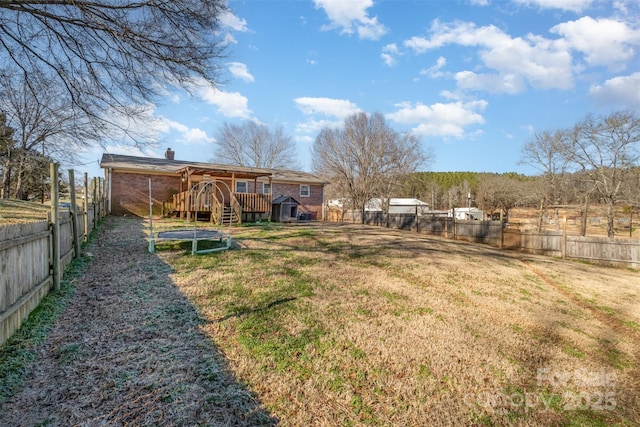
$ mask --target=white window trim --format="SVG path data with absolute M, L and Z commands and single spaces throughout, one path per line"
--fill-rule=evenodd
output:
M 300 197 L 310 197 L 311 195 L 311 189 L 310 185 L 306 184 L 300 184 Z M 304 187 L 306 187 L 308 191 L 308 192 L 306 195 L 302 193 L 303 186 Z
M 235 181 L 235 189 L 234 189 L 236 193 L 248 193 L 249 185 L 248 181 L 244 181 L 240 180 L 242 181 Z M 244 183 L 245 185 L 245 190 L 244 192 L 238 191 L 238 184 L 240 183 Z
M 262 186 L 263 184 L 262 193 L 265 194 L 270 194 L 271 190 L 270 184 L 268 183 L 264 183 L 263 181 Z M 265 192 L 265 186 L 269 186 L 269 191 Z

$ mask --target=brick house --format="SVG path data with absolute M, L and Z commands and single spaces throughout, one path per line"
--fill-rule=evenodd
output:
M 150 185 L 154 216 L 165 214 L 174 214 L 187 219 L 197 214 L 199 218 L 209 215 L 227 215 L 238 221 L 254 220 L 260 218 L 269 218 L 272 209 L 271 201 L 280 195 L 291 196 L 299 202 L 298 212 L 310 214 L 312 219 L 324 220 L 324 189 L 327 182 L 310 173 L 289 170 L 257 168 L 175 160 L 173 151 L 168 148 L 164 158 L 153 158 L 103 153 L 100 166 L 104 169 L 109 212 L 116 215 L 131 214 L 144 217 L 149 215 L 149 195 Z

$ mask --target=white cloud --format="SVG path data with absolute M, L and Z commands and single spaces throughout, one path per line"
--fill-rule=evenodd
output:
M 315 135 L 322 129 L 326 127 L 337 128 L 344 124 L 344 119 L 353 114 L 360 112 L 361 110 L 357 105 L 347 100 L 327 98 L 302 97 L 294 99 L 296 106 L 307 116 L 321 115 L 330 117 L 327 119 L 318 119 L 311 117 L 307 120 L 296 125 L 295 131 L 299 140 L 309 135 Z
M 222 25 L 230 28 L 235 31 L 244 32 L 250 31 L 248 29 L 246 20 L 238 17 L 228 10 L 220 15 L 220 21 Z
M 341 29 L 341 34 L 350 34 L 357 33 L 360 39 L 379 40 L 388 30 L 378 20 L 376 16 L 370 18 L 367 9 L 373 6 L 373 0 L 352 0 L 348 1 L 340 0 L 314 0 L 315 7 L 323 9 L 332 23 L 323 27 L 323 30 Z
M 177 131 L 181 136 L 175 139 L 178 142 L 182 142 L 188 144 L 199 144 L 210 143 L 214 141 L 214 139 L 208 136 L 205 131 L 198 128 L 191 128 L 179 122 L 163 117 L 159 117 L 154 129 L 158 132 L 167 134 L 172 131 Z
M 255 78 L 249 72 L 246 65 L 242 63 L 238 62 L 232 62 L 228 64 L 229 70 L 234 77 L 242 80 L 246 82 L 254 82 Z
M 553 27 L 550 31 L 564 37 L 572 48 L 583 53 L 587 62 L 592 65 L 607 65 L 612 66 L 631 59 L 635 54 L 633 46 L 640 44 L 640 31 L 630 28 L 626 23 L 611 19 L 596 19 L 586 16 L 574 21 L 566 22 Z
M 296 125 L 295 130 L 298 140 L 303 140 L 312 141 L 314 139 L 310 135 L 315 135 L 319 133 L 323 128 L 328 127 L 333 128 L 337 128 L 345 124 L 343 119 L 336 119 L 334 120 L 309 120 L 305 122 L 300 123 Z
M 251 116 L 252 112 L 248 107 L 248 99 L 244 96 L 237 92 L 225 92 L 211 86 L 201 86 L 196 87 L 197 96 L 207 103 L 216 106 L 219 112 L 226 117 L 249 119 Z
M 215 141 L 215 139 L 208 136 L 206 132 L 198 128 L 191 128 L 182 134 L 184 141 L 189 144 L 200 144 L 211 143 Z
M 488 104 L 485 100 L 478 100 L 467 102 L 437 103 L 429 106 L 419 103 L 414 104 L 407 102 L 396 105 L 398 111 L 385 115 L 388 119 L 405 125 L 416 126 L 411 130 L 418 136 L 462 137 L 467 133 L 465 129 L 470 126 L 484 124 L 484 119 L 480 112 L 484 110 Z
M 515 2 L 523 5 L 533 7 L 537 7 L 541 9 L 558 9 L 567 11 L 580 12 L 590 7 L 594 0 L 515 0 Z
M 224 38 L 223 43 L 224 45 L 237 44 L 238 42 L 236 38 L 230 33 L 227 33 Z
M 395 43 L 385 45 L 382 49 L 381 57 L 383 61 L 387 66 L 392 67 L 396 65 L 397 61 L 396 57 L 401 55 L 400 51 Z
M 515 94 L 523 92 L 526 86 L 524 80 L 519 76 L 515 74 L 479 74 L 469 71 L 463 71 L 455 74 L 455 78 L 460 89 L 483 90 L 492 93 L 502 93 Z
M 322 97 L 318 98 L 308 97 L 294 98 L 295 105 L 306 115 L 321 114 L 335 117 L 339 119 L 343 119 L 350 115 L 361 111 L 357 106 L 357 105 L 347 100 L 335 99 Z
M 620 76 L 608 80 L 602 85 L 593 85 L 590 89 L 589 93 L 594 99 L 603 104 L 612 105 L 616 105 L 629 108 L 640 108 L 640 71 L 627 76 Z
M 483 81 L 491 82 L 490 91 L 495 92 L 516 93 L 515 89 L 524 90 L 524 85 L 513 85 L 518 79 L 522 79 L 535 88 L 548 88 L 567 89 L 573 86 L 572 60 L 567 41 L 561 40 L 550 40 L 539 36 L 529 35 L 525 38 L 518 37 L 513 38 L 495 26 L 478 27 L 472 23 L 458 21 L 448 24 L 443 24 L 436 20 L 431 26 L 429 38 L 413 37 L 405 41 L 404 45 L 419 54 L 451 44 L 480 48 L 479 56 L 485 67 L 496 72 L 487 74 L 462 74 L 460 81 L 467 83 L 469 88 L 485 89 L 478 84 Z M 505 82 L 502 86 L 498 82 Z
M 317 51 L 311 51 L 307 53 L 307 55 L 306 62 L 311 65 L 317 65 L 318 61 L 317 62 L 316 58 L 318 54 Z
M 445 75 L 441 70 L 447 64 L 446 57 L 440 56 L 437 60 L 435 65 L 426 69 L 421 70 L 419 73 L 421 75 L 425 75 L 431 78 L 439 78 Z
M 489 0 L 470 0 L 470 4 L 474 6 L 487 6 L 490 4 Z

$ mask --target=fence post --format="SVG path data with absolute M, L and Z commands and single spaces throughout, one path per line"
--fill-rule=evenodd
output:
M 68 172 L 69 176 L 69 187 L 70 191 L 71 203 L 70 209 L 72 222 L 72 229 L 74 252 L 74 258 L 79 258 L 80 254 L 80 237 L 78 220 L 77 213 L 75 182 L 74 170 L 69 168 Z
M 500 215 L 499 219 L 500 223 L 500 231 L 501 229 L 500 238 L 500 248 L 503 248 L 504 244 L 504 230 L 505 228 L 503 220 L 503 213 L 501 209 L 500 211 Z
M 89 231 L 89 221 L 88 198 L 88 174 L 86 171 L 84 174 L 84 192 L 83 209 L 85 214 L 84 217 L 84 234 L 83 241 L 87 242 Z
M 98 205 L 99 219 L 102 219 L 103 215 L 102 208 L 103 210 L 102 197 L 102 181 L 101 177 L 96 179 L 97 193 L 97 201 Z
M 416 228 L 416 232 L 419 233 L 419 229 L 418 212 L 418 206 L 416 203 L 415 210 L 415 218 Z
M 51 162 L 50 165 L 50 191 L 51 195 L 52 237 L 52 250 L 53 286 L 56 291 L 60 289 L 60 282 L 61 276 L 60 265 L 60 229 L 59 214 L 58 173 L 59 164 Z
M 456 221 L 455 210 L 454 208 L 453 221 L 453 239 L 455 242 L 457 235 L 457 226 Z
M 95 177 L 93 178 L 92 179 L 92 201 L 93 209 L 94 227 L 97 222 L 99 218 L 98 217 L 99 211 L 97 203 L 97 178 Z
M 562 244 L 562 259 L 566 259 L 566 254 L 567 234 L 567 219 L 566 215 L 564 216 L 563 217 L 563 223 Z
M 106 195 L 106 182 L 105 178 L 100 178 L 100 186 L 101 194 L 100 192 L 101 208 L 101 219 L 106 217 L 107 216 Z

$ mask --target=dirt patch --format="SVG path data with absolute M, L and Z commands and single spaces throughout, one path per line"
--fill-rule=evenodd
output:
M 229 372 L 224 357 L 212 341 L 201 332 L 202 320 L 193 306 L 175 286 L 169 276 L 173 269 L 155 255 L 148 254 L 142 220 L 109 217 L 94 245 L 86 249 L 96 258 L 77 284 L 75 294 L 43 346 L 22 391 L 15 395 L 0 408 L 0 426 L 32 426 L 107 425 L 122 426 L 265 425 L 274 424 L 275 420 L 263 409 L 252 393 Z

